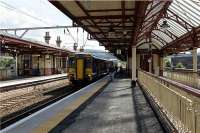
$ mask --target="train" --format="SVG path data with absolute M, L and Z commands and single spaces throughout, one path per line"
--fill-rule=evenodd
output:
M 172 55 L 171 58 L 171 64 L 174 69 L 178 63 L 182 63 L 186 70 L 187 69 L 192 69 L 193 68 L 192 63 L 193 65 L 192 60 L 192 55 L 190 54 L 180 54 L 176 55 Z M 197 60 L 198 64 L 196 65 L 198 65 L 198 69 L 200 69 L 200 53 L 198 53 L 197 58 L 198 62 Z
M 86 82 L 92 81 L 109 73 L 109 70 L 111 67 L 114 68 L 114 62 L 113 60 L 109 58 L 105 58 L 105 54 L 91 53 L 81 52 L 70 55 L 69 54 L 68 63 L 68 78 L 70 82 L 74 84 L 76 83 L 83 82 L 83 81 Z

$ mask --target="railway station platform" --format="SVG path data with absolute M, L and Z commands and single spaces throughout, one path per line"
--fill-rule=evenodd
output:
M 90 103 L 82 110 L 82 109 L 76 113 L 72 116 L 73 118 L 63 120 L 59 125 L 54 128 L 51 132 L 55 133 L 59 132 L 66 133 L 73 133 L 77 132 L 86 133 L 131 133 L 131 132 L 136 133 L 160 133 L 164 132 L 162 127 L 158 121 L 155 115 L 150 106 L 146 100 L 139 86 L 136 86 L 133 90 L 131 87 L 131 79 L 125 78 L 123 79 L 116 79 L 105 87 L 105 89 Z
M 25 84 L 36 82 L 48 80 L 57 78 L 66 77 L 67 77 L 67 74 L 65 73 L 63 74 L 59 74 L 44 76 L 33 77 L 27 78 L 16 79 L 12 80 L 0 81 L 0 88 L 5 88 L 7 87 L 20 85 Z

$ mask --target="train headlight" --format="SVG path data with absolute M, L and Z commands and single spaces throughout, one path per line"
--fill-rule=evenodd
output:
M 88 74 L 89 80 L 92 80 L 92 75 L 90 74 Z

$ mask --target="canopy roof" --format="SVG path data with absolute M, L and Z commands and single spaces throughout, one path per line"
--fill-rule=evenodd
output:
M 49 44 L 42 42 L 30 39 L 26 39 L 18 37 L 8 33 L 4 32 L 0 32 L 0 42 L 2 43 L 1 50 L 7 52 L 13 53 L 28 54 L 46 54 L 63 55 L 67 55 L 72 52 L 66 49 L 63 49 L 59 47 L 55 46 L 51 44 Z
M 63 1 L 49 1 L 54 5 L 73 20 L 74 24 L 77 24 L 81 26 L 91 34 L 94 39 L 96 39 L 103 45 L 110 50 L 111 49 L 129 47 L 127 46 L 136 45 L 147 44 L 151 42 L 155 43 L 160 50 L 167 52 L 182 51 L 190 49 L 194 47 L 200 47 L 200 2 L 197 0 L 175 0 L 171 1 L 171 0 L 160 1 L 156 0 L 144 1 Z M 165 20 L 170 27 L 165 31 L 161 26 Z M 113 32 L 115 34 L 108 34 Z

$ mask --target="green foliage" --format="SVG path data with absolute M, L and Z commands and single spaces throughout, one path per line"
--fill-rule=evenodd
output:
M 171 67 L 171 64 L 169 60 L 165 62 L 165 67 Z
M 171 63 L 169 58 L 164 58 L 164 66 L 167 67 L 171 67 Z
M 176 68 L 185 68 L 185 67 L 180 61 L 177 65 L 176 63 Z
M 0 57 L 0 69 L 5 69 L 10 67 L 12 63 L 13 65 L 15 62 L 15 60 L 11 58 L 4 58 Z

